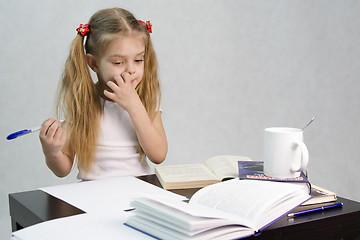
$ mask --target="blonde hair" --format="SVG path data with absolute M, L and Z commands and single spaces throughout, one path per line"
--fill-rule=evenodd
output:
M 91 54 L 95 56 L 100 56 L 115 37 L 124 34 L 134 31 L 141 33 L 144 39 L 145 48 L 144 65 L 144 73 L 142 79 L 136 88 L 136 90 L 150 118 L 153 119 L 157 108 L 159 108 L 161 95 L 157 69 L 157 62 L 156 57 L 149 33 L 130 12 L 120 8 L 112 8 L 98 11 L 89 20 L 89 25 L 90 33 L 86 36 L 85 43 L 82 35 L 77 35 L 72 43 L 70 53 L 66 61 L 58 96 L 57 107 L 57 112 L 58 116 L 63 115 L 66 120 L 64 126 L 68 134 L 66 145 L 70 147 L 75 155 L 78 166 L 87 173 L 90 169 L 95 156 L 96 148 L 100 127 L 100 118 L 103 113 L 103 107 L 101 103 L 100 94 L 96 86 L 91 77 L 88 65 L 85 58 L 85 54 Z M 139 151 L 142 161 L 145 159 L 144 152 L 138 144 Z

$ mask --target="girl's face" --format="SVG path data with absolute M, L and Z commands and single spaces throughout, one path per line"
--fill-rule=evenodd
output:
M 130 80 L 135 87 L 139 84 L 143 76 L 144 70 L 144 63 L 145 47 L 143 38 L 139 36 L 131 36 L 124 36 L 113 40 L 106 49 L 101 58 L 96 60 L 96 64 L 95 71 L 93 67 L 93 69 L 97 74 L 101 85 L 105 86 L 108 88 L 106 84 L 109 80 L 115 82 L 114 76 L 118 76 L 125 72 L 130 75 Z

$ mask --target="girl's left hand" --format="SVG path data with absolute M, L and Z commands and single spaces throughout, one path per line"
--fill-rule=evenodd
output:
M 108 80 L 107 84 L 113 91 L 113 93 L 110 92 L 106 90 L 104 90 L 104 95 L 115 102 L 119 104 L 122 108 L 128 112 L 133 109 L 137 107 L 139 103 L 141 103 L 140 99 L 135 89 L 136 87 L 136 81 L 131 80 L 131 77 L 129 73 L 123 72 L 120 77 L 120 75 L 113 76 L 116 83 L 109 81 Z

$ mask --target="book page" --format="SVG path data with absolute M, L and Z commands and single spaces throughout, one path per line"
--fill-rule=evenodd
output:
M 218 180 L 218 177 L 212 172 L 203 164 L 184 164 L 182 165 L 168 165 L 156 167 L 156 168 L 158 172 L 165 182 L 181 182 L 187 181 L 210 180 Z
M 241 220 L 242 222 L 246 221 L 248 226 L 256 230 L 262 227 L 259 224 L 260 219 L 265 220 L 260 224 L 267 224 L 288 211 L 297 206 L 310 197 L 308 194 L 308 188 L 305 184 L 299 183 L 285 183 L 261 181 L 249 180 L 242 180 L 234 179 L 231 180 L 212 185 L 199 190 L 190 200 L 190 203 L 198 204 L 223 211 L 224 212 L 231 215 L 232 218 Z M 292 203 L 291 198 L 294 194 L 299 194 L 302 198 Z M 267 211 L 271 213 L 270 219 L 265 219 Z M 277 212 L 271 211 L 272 209 L 276 209 Z M 293 204 L 289 205 L 285 200 Z M 283 205 L 286 209 L 280 209 Z
M 205 165 L 216 175 L 221 179 L 228 178 L 234 178 L 239 176 L 238 171 L 238 161 L 244 161 L 248 160 L 250 161 L 252 160 L 248 157 L 240 156 L 224 155 L 220 155 L 222 156 L 215 156 L 206 160 Z

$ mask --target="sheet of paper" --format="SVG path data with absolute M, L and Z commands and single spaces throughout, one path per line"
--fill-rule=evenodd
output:
M 188 199 L 182 196 L 165 190 L 134 177 L 117 177 L 107 179 L 84 182 L 41 188 L 41 190 L 70 204 L 88 213 L 99 213 L 103 214 L 116 212 L 120 212 L 124 210 L 131 209 L 130 203 L 133 198 L 145 196 L 152 196 L 179 200 L 180 201 Z
M 75 240 L 84 239 L 88 240 L 109 239 L 118 239 L 141 240 L 154 239 L 149 236 L 124 225 L 123 225 L 130 213 L 122 212 L 118 214 L 108 215 L 103 215 L 91 213 L 86 213 L 44 222 L 39 224 L 34 225 L 15 232 L 13 232 L 12 240 L 65 240 Z

